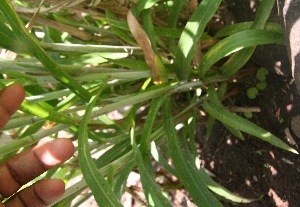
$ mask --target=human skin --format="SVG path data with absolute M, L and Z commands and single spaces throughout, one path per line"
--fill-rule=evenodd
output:
M 0 193 L 3 197 L 10 198 L 4 203 L 0 202 L 0 207 L 43 207 L 47 206 L 62 196 L 65 190 L 65 185 L 63 181 L 56 179 L 51 179 L 41 180 L 26 188 L 19 191 L 22 186 L 49 169 L 66 161 L 74 154 L 74 147 L 72 143 L 69 139 L 55 139 L 54 141 L 48 142 L 40 142 L 35 146 L 6 160 L 0 164 Z M 5 125 L 11 116 L 18 108 L 24 99 L 25 95 L 25 90 L 20 84 L 13 84 L 0 92 L 0 131 Z

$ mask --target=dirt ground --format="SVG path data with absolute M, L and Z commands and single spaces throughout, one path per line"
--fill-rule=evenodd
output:
M 219 124 L 216 124 L 214 131 L 209 141 L 205 143 L 201 135 L 201 129 L 198 133 L 199 142 L 202 147 L 201 158 L 206 168 L 210 170 L 215 176 L 215 180 L 225 187 L 239 195 L 250 198 L 260 198 L 256 201 L 248 204 L 234 204 L 223 201 L 225 207 L 239 206 L 244 207 L 300 207 L 300 156 L 271 146 L 271 145 L 256 138 L 245 135 L 245 142 L 234 137 Z M 267 88 L 254 100 L 250 100 L 245 96 L 246 85 L 244 80 L 242 85 L 237 86 L 239 91 L 227 100 L 228 104 L 257 107 L 261 109 L 261 113 L 255 113 L 251 120 L 255 123 L 271 132 L 281 138 L 299 151 L 300 138 L 292 133 L 287 132 L 291 131 L 290 126 L 291 117 L 299 113 L 300 107 L 299 95 L 296 93 L 294 84 L 291 84 L 289 79 L 275 74 L 270 74 L 267 79 Z

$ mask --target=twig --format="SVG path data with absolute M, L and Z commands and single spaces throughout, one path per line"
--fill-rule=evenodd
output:
M 232 112 L 261 112 L 261 109 L 258 107 L 240 107 L 234 106 L 230 106 L 226 108 L 228 109 L 228 110 Z

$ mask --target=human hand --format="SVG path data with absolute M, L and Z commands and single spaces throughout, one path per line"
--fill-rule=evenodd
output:
M 0 195 L 0 199 L 0 207 L 43 207 L 48 205 L 63 195 L 65 188 L 64 182 L 57 179 L 50 179 L 38 181 L 32 185 L 22 190 L 18 191 L 22 186 L 49 169 L 69 159 L 74 154 L 74 147 L 72 143 L 69 139 L 56 139 L 56 141 L 40 143 L 33 147 L 7 160 L 0 164 Z M 24 88 L 18 84 L 13 84 L 0 92 L 0 131 L 8 121 L 10 117 L 18 108 L 22 102 L 25 96 Z M 10 197 L 4 204 L 1 201 L 4 197 Z

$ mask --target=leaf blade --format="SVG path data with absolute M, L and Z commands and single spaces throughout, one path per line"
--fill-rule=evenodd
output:
M 165 69 L 162 63 L 160 58 L 155 52 L 152 47 L 151 41 L 150 40 L 148 36 L 132 13 L 129 9 L 127 16 L 127 21 L 131 32 L 137 42 L 143 51 L 144 57 L 146 62 L 149 67 L 154 83 L 158 84 L 163 83 L 167 81 L 167 77 L 165 71 Z
M 88 141 L 88 131 L 87 126 L 90 116 L 92 110 L 102 90 L 99 90 L 96 95 L 93 96 L 90 101 L 87 108 L 82 121 L 79 127 L 78 137 L 80 137 L 78 141 L 78 148 L 79 164 L 82 171 L 83 176 L 91 190 L 98 204 L 105 205 L 113 207 L 122 207 L 117 197 L 112 190 L 109 184 L 98 170 L 91 156 L 90 149 Z
M 204 77 L 209 68 L 220 59 L 229 55 L 244 48 L 251 51 L 253 50 L 253 46 L 265 44 L 271 44 L 275 43 L 280 44 L 285 44 L 284 36 L 280 33 L 269 31 L 258 30 L 254 29 L 249 29 L 251 30 L 246 30 L 235 34 L 228 37 L 222 40 L 212 47 L 203 57 L 203 59 L 198 69 L 200 74 L 200 77 Z
M 284 149 L 293 153 L 298 154 L 298 152 L 294 149 L 287 145 L 287 144 L 277 137 L 264 129 L 245 119 L 239 116 L 234 113 L 230 112 L 223 107 L 216 95 L 214 91 L 212 94 L 212 91 L 207 91 L 211 94 L 208 95 L 209 98 L 209 102 L 205 101 L 202 106 L 207 113 L 229 126 L 237 129 L 259 138 L 264 141 L 268 142 L 273 145 L 280 148 Z
M 205 28 L 208 22 L 213 16 L 222 1 L 220 0 L 203 0 L 195 11 L 187 24 L 184 29 L 182 33 L 178 43 L 178 47 L 176 53 L 176 58 L 174 62 L 175 71 L 179 80 L 186 80 L 189 76 L 191 69 L 191 62 L 193 58 L 195 51 L 196 44 L 202 35 Z
M 166 101 L 165 101 L 163 106 L 164 112 L 164 126 L 168 141 L 169 148 L 170 150 L 170 154 L 173 160 L 174 165 L 179 177 L 183 183 L 198 206 L 209 207 L 213 207 L 222 206 L 220 202 L 209 192 L 203 178 L 199 176 L 199 172 L 195 165 L 190 165 L 183 155 L 180 146 L 171 114 L 171 110 L 170 97 L 167 97 Z

